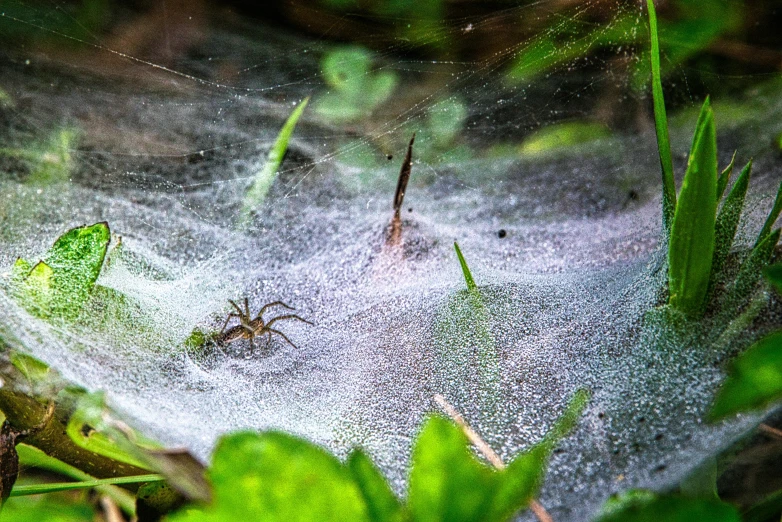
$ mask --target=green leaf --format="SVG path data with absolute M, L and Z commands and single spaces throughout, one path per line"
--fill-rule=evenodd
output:
M 170 518 L 177 522 L 213 521 L 230 522 L 238 520 L 267 521 L 371 521 L 361 489 L 354 483 L 352 473 L 334 457 L 315 445 L 289 435 L 277 432 L 258 433 L 252 432 L 241 432 L 223 437 L 218 443 L 208 475 L 213 485 L 214 502 L 202 510 L 188 510 Z
M 298 121 L 308 103 L 309 98 L 305 98 L 289 116 L 279 133 L 275 142 L 268 154 L 267 159 L 262 170 L 256 174 L 253 184 L 244 198 L 239 222 L 241 226 L 246 226 L 251 222 L 252 214 L 264 201 L 272 185 L 287 150 L 288 143 Z
M 670 304 L 674 308 L 693 318 L 699 317 L 704 312 L 706 295 L 708 291 L 713 257 L 715 236 L 717 176 L 716 135 L 712 109 L 708 97 L 702 108 L 694 136 L 687 169 L 674 216 L 669 244 L 669 278 Z
M 722 199 L 725 191 L 729 182 L 734 167 L 736 156 L 737 151 L 735 151 L 729 164 L 721 173 L 718 179 L 717 188 L 717 198 L 718 202 Z
M 372 522 L 388 522 L 405 520 L 401 504 L 390 488 L 387 481 L 380 473 L 368 457 L 361 450 L 355 450 L 348 458 L 347 465 L 362 494 L 369 513 L 369 517 Z
M 748 188 L 752 165 L 752 160 L 742 170 L 719 212 L 715 224 L 715 242 L 712 269 L 712 282 L 722 268 L 731 248 L 742 212 L 746 193 Z
M 76 315 L 88 298 L 102 267 L 110 239 L 110 231 L 107 223 L 103 223 L 75 228 L 60 236 L 45 255 L 43 260 L 36 264 L 25 278 L 16 285 L 17 294 L 32 312 L 42 317 L 56 316 L 71 317 Z M 18 259 L 14 269 L 17 273 L 23 269 L 26 262 Z
M 467 437 L 460 428 L 443 418 L 434 415 L 427 421 L 415 444 L 409 484 L 408 504 L 413 520 L 417 522 L 444 521 L 462 522 L 471 521 L 488 521 L 497 522 L 511 519 L 518 510 L 526 506 L 538 490 L 543 478 L 547 458 L 560 438 L 572 429 L 582 412 L 589 394 L 583 390 L 578 392 L 561 417 L 544 440 L 513 459 L 505 469 L 498 471 L 478 461 L 470 449 Z
M 134 476 L 118 477 L 103 479 L 95 479 L 82 481 L 59 483 L 52 483 L 15 486 L 11 491 L 10 496 L 22 496 L 80 489 L 89 489 L 103 486 L 125 484 L 136 484 L 140 483 L 157 482 L 165 479 L 160 475 L 152 474 Z
M 692 499 L 673 495 L 663 496 L 657 496 L 652 492 L 631 490 L 607 501 L 595 522 L 688 522 L 700 521 L 719 522 L 741 522 L 738 511 L 732 506 L 726 503 L 714 500 L 702 499 Z
M 457 242 L 454 242 L 454 247 L 462 269 L 467 287 L 468 291 L 473 292 L 477 292 L 477 286 L 472 276 L 468 266 L 462 254 Z
M 725 297 L 723 306 L 728 307 L 734 307 L 741 306 L 744 300 L 748 297 L 755 287 L 761 277 L 762 272 L 771 259 L 775 248 L 780 238 L 781 229 L 778 229 L 773 232 L 760 244 L 753 248 L 749 256 L 742 264 L 736 277 L 734 282 Z
M 662 175 L 663 189 L 663 219 L 665 231 L 671 234 L 677 204 L 676 199 L 676 191 L 666 111 L 661 82 L 660 53 L 656 12 L 653 0 L 647 0 L 648 13 L 650 26 L 651 46 L 650 56 L 651 60 L 653 100 L 656 132 Z
M 778 293 L 782 294 L 782 264 L 777 264 L 766 267 L 763 271 L 764 275 L 771 285 L 775 288 Z
M 716 420 L 738 412 L 760 408 L 782 398 L 782 332 L 776 332 L 757 342 L 736 358 L 731 367 L 727 379 L 719 391 L 709 414 L 710 420 Z
M 417 440 L 413 453 L 413 463 L 410 475 L 408 502 L 411 515 L 416 522 L 450 521 L 457 522 L 488 520 L 506 520 L 515 510 L 524 506 L 532 497 L 539 482 L 545 461 L 545 452 L 537 452 L 535 462 L 519 457 L 520 461 L 507 469 L 512 473 L 521 471 L 521 475 L 507 475 L 508 471 L 497 471 L 479 462 L 469 448 L 468 439 L 461 429 L 443 417 L 432 416 L 426 423 Z M 511 476 L 514 487 L 507 490 L 500 487 L 507 476 Z M 489 511 L 493 513 L 508 513 L 504 518 L 493 518 L 486 516 Z
M 92 506 L 85 499 L 73 500 L 62 496 L 54 497 L 49 495 L 37 497 L 15 497 L 7 501 L 4 505 L 2 515 L 2 522 L 93 522 L 96 518 L 96 514 Z
M 755 246 L 760 245 L 768 236 L 772 228 L 782 211 L 782 182 L 778 189 L 772 209 L 760 232 L 756 241 Z

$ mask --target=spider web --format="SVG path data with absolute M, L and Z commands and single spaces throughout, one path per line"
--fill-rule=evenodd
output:
M 170 29 L 168 47 L 138 47 L 126 32 L 107 41 L 80 28 L 47 30 L 46 17 L 63 15 L 62 6 L 36 8 L 9 2 L 0 31 L 30 30 L 45 35 L 49 45 L 3 49 L 1 88 L 11 100 L 0 111 L 5 149 L 42 147 L 66 131 L 78 137 L 57 150 L 69 166 L 66 177 L 34 181 L 43 159 L 2 156 L 0 266 L 10 267 L 18 256 L 34 260 L 68 227 L 106 220 L 124 245 L 111 255 L 98 281 L 101 292 L 124 294 L 132 305 L 116 313 L 98 296 L 79 324 L 49 324 L 31 316 L 0 290 L 0 331 L 7 343 L 52 365 L 67 379 L 91 390 L 107 390 L 109 403 L 128 421 L 166 444 L 186 446 L 206 460 L 218 435 L 241 428 L 282 429 L 305 436 L 342 455 L 357 444 L 368 450 L 398 490 L 403 492 L 411 442 L 424 415 L 435 410 L 432 395 L 442 392 L 505 459 L 541 438 L 576 389 L 588 387 L 594 396 L 578 429 L 555 453 L 540 499 L 558 521 L 585 520 L 613 492 L 631 487 L 667 488 L 750 429 L 759 419 L 752 415 L 711 427 L 701 421 L 723 377 L 722 359 L 780 324 L 780 309 L 774 298 L 754 325 L 726 344 L 710 331 L 676 337 L 654 311 L 665 283 L 664 253 L 660 251 L 660 182 L 654 134 L 622 130 L 553 154 L 534 154 L 518 145 L 535 130 L 557 122 L 593 119 L 602 112 L 649 114 L 647 96 L 616 71 L 642 60 L 642 52 L 622 41 L 645 34 L 642 10 L 617 3 L 617 21 L 604 23 L 605 32 L 622 28 L 618 20 L 635 19 L 612 50 L 567 58 L 532 78 L 507 82 L 509 65 L 539 44 L 537 37 L 520 35 L 517 43 L 469 62 L 409 58 L 416 49 L 402 37 L 375 54 L 371 74 L 392 71 L 400 81 L 394 95 L 360 123 L 334 123 L 308 109 L 297 128 L 281 171 L 248 231 L 236 227 L 242 201 L 287 115 L 304 97 L 325 95 L 320 59 L 336 45 L 323 38 L 296 36 L 222 12 L 186 32 Z M 741 160 L 755 155 L 752 201 L 738 234 L 746 247 L 765 217 L 774 183 L 782 173 L 772 150 L 756 137 L 780 131 L 782 104 L 775 88 L 755 95 L 754 116 L 723 125 L 717 108 L 721 165 L 738 147 Z M 228 300 L 247 297 L 253 310 L 279 299 L 316 324 L 277 322 L 298 348 L 277 340 L 254 351 L 241 342 L 222 350 L 194 350 L 183 343 L 194 329 L 218 329 L 229 311 Z M 557 59 L 592 36 L 572 36 L 573 25 L 593 24 L 601 4 L 586 1 L 564 12 L 543 1 L 433 33 L 432 40 L 452 41 L 526 19 L 543 19 L 548 28 L 540 34 L 563 43 L 537 60 Z M 403 245 L 398 251 L 384 246 L 399 165 L 411 133 L 421 135 L 403 211 Z M 676 102 L 686 108 L 671 128 L 678 173 L 682 171 L 698 101 L 689 97 L 689 82 Z M 482 292 L 485 318 L 469 306 L 452 244 L 458 240 Z M 438 148 L 431 115 L 456 111 L 466 109 L 460 133 Z M 676 73 L 686 81 L 693 73 L 681 67 Z

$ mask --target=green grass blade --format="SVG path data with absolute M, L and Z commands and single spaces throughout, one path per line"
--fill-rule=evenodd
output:
M 299 119 L 307 105 L 309 98 L 305 98 L 290 115 L 280 131 L 274 144 L 268 154 L 267 160 L 262 170 L 256 174 L 254 182 L 244 198 L 240 218 L 240 225 L 244 227 L 250 223 L 253 211 L 263 203 L 270 189 L 287 150 L 289 140 Z
M 717 190 L 717 197 L 718 203 L 723 197 L 726 189 L 730 179 L 735 163 L 736 155 L 736 151 L 735 151 L 729 164 L 721 173 L 718 179 Z
M 660 53 L 656 13 L 653 0 L 647 0 L 650 29 L 651 45 L 651 54 L 652 84 L 655 125 L 660 162 L 662 171 L 663 191 L 663 222 L 666 233 L 670 234 L 676 207 L 676 191 L 666 112 L 661 82 Z
M 774 224 L 782 211 L 782 183 L 781 183 L 778 190 L 773 207 L 759 234 L 755 244 L 756 247 L 762 243 L 768 236 Z
M 751 293 L 760 279 L 763 270 L 770 261 L 775 247 L 779 240 L 782 230 L 778 229 L 773 232 L 759 245 L 754 248 L 747 259 L 742 263 L 733 285 L 725 299 L 725 306 L 730 308 L 741 306 L 744 301 Z
M 465 259 L 462 254 L 457 242 L 454 242 L 454 247 L 460 263 L 464 276 L 468 291 L 473 292 L 477 291 L 477 286 L 472 276 Z
M 164 480 L 163 476 L 156 474 L 121 477 L 72 482 L 26 485 L 14 487 L 9 496 L 17 496 L 32 495 L 78 489 L 94 488 L 100 486 L 141 483 L 160 481 Z
M 752 167 L 752 160 L 742 170 L 718 214 L 715 226 L 715 242 L 712 272 L 712 282 L 722 268 L 731 248 L 742 212 Z
M 716 133 L 712 111 L 708 97 L 702 108 L 696 128 L 687 168 L 672 224 L 669 245 L 669 277 L 670 305 L 691 317 L 698 317 L 703 313 L 710 280 L 715 238 L 717 175 Z

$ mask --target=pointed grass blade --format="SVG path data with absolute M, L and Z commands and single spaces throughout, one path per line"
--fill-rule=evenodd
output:
M 696 128 L 687 168 L 672 224 L 669 245 L 669 277 L 670 305 L 692 318 L 698 317 L 704 312 L 706 295 L 708 291 L 714 250 L 715 234 L 717 180 L 716 134 L 712 110 L 708 97 L 702 108 Z
M 764 275 L 770 284 L 775 288 L 778 293 L 782 294 L 782 264 L 775 264 L 765 268 L 763 272 Z
M 156 474 L 149 474 L 145 475 L 120 477 L 60 483 L 37 484 L 17 486 L 11 491 L 10 496 L 23 496 L 79 489 L 95 488 L 100 486 L 143 483 L 156 482 L 165 480 L 163 476 Z
M 778 229 L 773 232 L 759 245 L 752 250 L 749 256 L 742 264 L 740 268 L 729 294 L 725 297 L 725 306 L 732 307 L 740 306 L 753 290 L 761 277 L 763 270 L 770 261 L 772 257 L 774 249 L 779 241 L 782 230 Z
M 776 197 L 772 209 L 759 234 L 755 244 L 756 247 L 762 243 L 768 237 L 773 226 L 782 211 L 782 182 L 778 189 Z
M 457 242 L 454 242 L 454 247 L 460 263 L 464 276 L 468 291 L 473 292 L 477 291 L 477 286 L 472 276 L 465 259 L 462 254 Z
M 254 210 L 258 208 L 264 201 L 272 185 L 287 150 L 288 143 L 298 121 L 308 103 L 309 98 L 305 98 L 290 115 L 280 131 L 274 144 L 269 152 L 263 168 L 256 174 L 253 184 L 247 193 L 243 201 L 239 222 L 242 227 L 249 225 Z
M 736 151 L 735 151 L 729 164 L 721 173 L 718 179 L 717 190 L 717 200 L 720 201 L 723 197 L 731 176 L 735 163 L 736 155 Z
M 651 42 L 651 54 L 652 84 L 655 125 L 662 175 L 663 187 L 663 222 L 666 233 L 670 235 L 676 207 L 676 191 L 666 112 L 661 82 L 660 53 L 656 12 L 653 0 L 647 0 Z
M 715 242 L 712 272 L 712 281 L 722 268 L 731 248 L 742 212 L 752 167 L 752 160 L 742 170 L 738 178 L 734 184 L 717 216 L 715 227 Z

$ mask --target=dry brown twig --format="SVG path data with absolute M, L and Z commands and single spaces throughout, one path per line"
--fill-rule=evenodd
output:
M 782 439 L 782 430 L 773 427 L 763 423 L 759 425 L 759 430 L 773 437 L 778 439 Z
M 391 230 L 388 238 L 387 243 L 395 246 L 399 244 L 401 240 L 401 211 L 407 186 L 410 178 L 412 167 L 412 151 L 415 138 L 415 132 L 409 142 L 406 154 L 401 168 L 397 186 L 395 193 L 393 206 L 394 212 L 393 218 L 391 224 Z
M 463 431 L 469 440 L 479 451 L 496 469 L 501 470 L 505 469 L 505 464 L 499 456 L 478 434 L 466 421 L 458 411 L 440 394 L 435 394 L 434 400 L 442 409 Z M 552 517 L 540 503 L 536 500 L 532 499 L 529 505 L 530 510 L 533 512 L 540 522 L 554 522 Z

